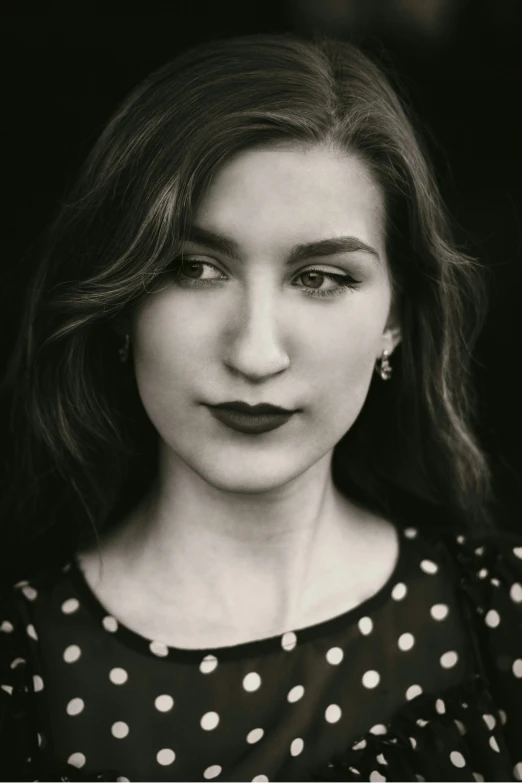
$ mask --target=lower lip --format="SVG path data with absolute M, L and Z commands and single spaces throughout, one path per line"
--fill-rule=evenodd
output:
M 281 426 L 285 423 L 294 415 L 293 413 L 283 414 L 268 414 L 254 415 L 236 411 L 231 409 L 217 408 L 210 407 L 211 414 L 221 422 L 236 431 L 248 434 L 261 434 L 275 429 Z

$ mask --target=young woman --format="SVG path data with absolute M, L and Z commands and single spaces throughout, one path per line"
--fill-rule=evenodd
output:
M 25 322 L 5 383 L 13 392 L 12 429 L 19 445 L 13 476 L 20 523 L 43 543 L 61 514 L 69 543 L 3 593 L 0 612 L 0 754 L 3 779 L 72 781 L 521 780 L 522 772 L 521 539 L 496 531 L 488 464 L 473 430 L 470 356 L 482 317 L 480 267 L 453 247 L 436 186 L 401 102 L 380 70 L 353 46 L 329 40 L 260 35 L 209 43 L 186 52 L 147 78 L 125 100 L 107 125 L 52 226 L 29 294 Z

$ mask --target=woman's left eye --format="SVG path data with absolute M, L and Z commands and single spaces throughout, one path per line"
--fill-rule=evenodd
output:
M 325 297 L 344 293 L 347 289 L 355 290 L 361 283 L 349 275 L 333 273 L 318 269 L 309 269 L 299 273 L 295 279 L 303 278 L 312 283 L 312 287 L 300 286 L 306 295 Z M 176 281 L 179 285 L 188 287 L 212 285 L 214 281 L 222 281 L 228 278 L 224 276 L 202 278 L 198 275 L 204 267 L 220 272 L 215 266 L 205 261 L 184 259 L 175 259 L 173 265 L 176 270 Z M 331 280 L 336 285 L 326 289 L 321 287 L 324 280 Z

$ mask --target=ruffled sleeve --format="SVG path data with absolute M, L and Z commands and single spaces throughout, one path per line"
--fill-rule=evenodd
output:
M 313 775 L 312 780 L 350 781 L 522 781 L 522 537 L 498 534 L 471 541 L 463 535 L 449 535 L 439 542 L 450 554 L 454 569 L 457 598 L 474 652 L 475 666 L 464 682 L 441 693 L 423 693 L 403 706 L 385 726 L 385 732 L 376 736 L 369 732 L 357 738 L 343 754 L 333 759 Z
M 23 781 L 34 780 L 36 771 L 38 750 L 38 737 L 35 725 L 35 711 L 33 703 L 34 694 L 30 668 L 29 650 L 26 635 L 15 607 L 14 589 L 2 594 L 0 598 L 0 780 L 4 781 Z

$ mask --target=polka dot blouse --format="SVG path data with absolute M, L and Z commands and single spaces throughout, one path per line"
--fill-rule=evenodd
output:
M 34 574 L 3 593 L 0 604 L 0 765 L 2 780 L 75 781 L 457 781 L 522 780 L 522 539 L 504 533 L 472 540 L 453 532 L 401 527 L 399 557 L 387 583 L 369 599 L 350 611 L 305 629 L 289 629 L 281 635 L 227 647 L 193 650 L 169 647 L 160 639 L 145 639 L 108 614 L 86 582 L 74 557 L 66 564 Z

